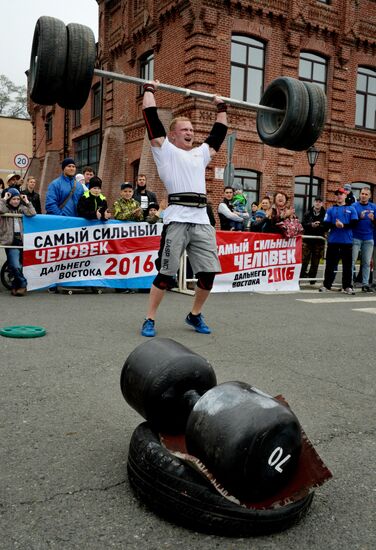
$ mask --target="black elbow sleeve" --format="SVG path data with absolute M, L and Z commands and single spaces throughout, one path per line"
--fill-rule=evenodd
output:
M 143 110 L 143 115 L 146 127 L 148 134 L 150 140 L 166 136 L 165 128 L 159 118 L 156 106 L 148 107 Z
M 205 141 L 207 144 L 217 152 L 218 152 L 226 136 L 227 132 L 227 125 L 217 122 L 215 122 L 213 126 L 209 135 Z

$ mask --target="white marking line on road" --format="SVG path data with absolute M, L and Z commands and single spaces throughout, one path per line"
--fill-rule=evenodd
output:
M 321 298 L 305 299 L 301 299 L 297 298 L 297 301 L 299 301 L 316 304 L 332 303 L 347 302 L 376 302 L 376 297 L 367 297 L 363 296 L 359 297 L 349 295 L 349 296 L 345 297 L 329 298 Z
M 357 309 L 353 309 L 353 311 L 363 312 L 371 314 L 375 314 L 376 316 L 376 308 L 361 308 Z

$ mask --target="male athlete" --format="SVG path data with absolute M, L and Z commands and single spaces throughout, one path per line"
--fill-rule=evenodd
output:
M 217 117 L 210 134 L 203 144 L 193 148 L 194 132 L 190 120 L 182 116 L 172 120 L 168 137 L 157 113 L 155 95 L 159 80 L 144 84 L 143 107 L 143 114 L 152 149 L 153 156 L 159 175 L 165 186 L 168 193 L 168 205 L 163 215 L 164 226 L 156 265 L 158 272 L 151 288 L 147 315 L 142 327 L 141 334 L 148 337 L 155 337 L 155 320 L 156 312 L 168 288 L 172 288 L 179 266 L 180 258 L 185 249 L 197 280 L 193 308 L 184 321 L 200 333 L 210 335 L 211 331 L 200 312 L 212 288 L 215 274 L 221 271 L 217 250 L 214 228 L 210 224 L 207 212 L 205 172 L 206 167 L 219 149 L 225 138 L 227 131 L 227 105 L 219 98 L 215 96 L 213 101 L 217 108 Z

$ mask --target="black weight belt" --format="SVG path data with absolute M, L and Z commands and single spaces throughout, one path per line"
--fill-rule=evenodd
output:
M 207 204 L 207 199 L 206 194 L 197 193 L 191 192 L 187 192 L 183 193 L 176 193 L 168 195 L 168 205 L 178 205 L 188 207 L 206 208 Z

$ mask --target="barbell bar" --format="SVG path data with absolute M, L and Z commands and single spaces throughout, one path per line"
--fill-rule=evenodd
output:
M 210 93 L 192 89 L 179 87 L 172 85 L 162 83 L 158 83 L 158 89 L 159 89 L 182 95 L 186 97 L 192 97 L 208 101 L 212 101 L 215 95 Z M 116 73 L 98 69 L 94 69 L 94 74 L 100 77 L 143 86 L 141 85 L 152 82 L 137 77 L 126 75 L 122 73 Z M 245 101 L 235 99 L 222 96 L 216 96 L 218 97 L 228 104 L 238 107 L 242 107 L 250 110 L 270 112 L 284 114 L 284 110 L 257 104 L 249 103 Z
M 34 32 L 29 71 L 29 90 L 31 99 L 36 103 L 47 105 L 57 103 L 62 107 L 68 109 L 81 109 L 86 102 L 91 90 L 93 76 L 139 85 L 149 82 L 140 78 L 118 73 L 95 69 L 96 51 L 94 34 L 91 29 L 83 25 L 72 23 L 66 26 L 61 20 L 47 16 L 43 16 L 38 19 Z M 259 105 L 240 100 L 220 96 L 227 104 L 257 112 L 256 123 L 258 133 L 262 142 L 273 147 L 283 147 L 293 150 L 303 150 L 309 148 L 318 138 L 324 127 L 327 109 L 325 92 L 314 83 L 306 83 L 290 77 L 280 77 L 270 83 L 262 95 Z M 161 83 L 158 87 L 163 90 L 212 102 L 215 95 L 210 93 Z

